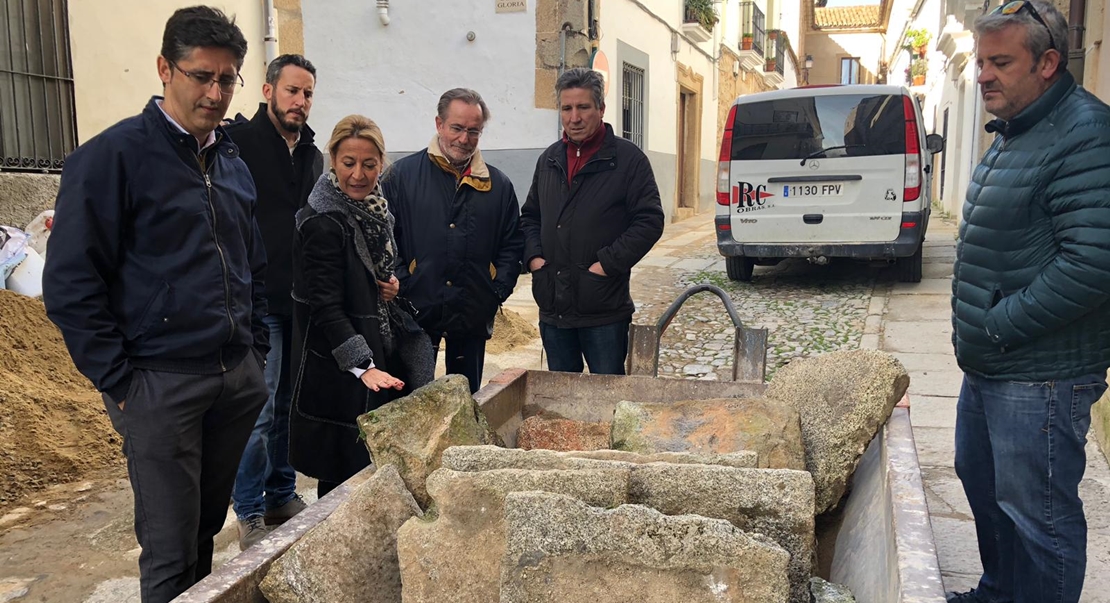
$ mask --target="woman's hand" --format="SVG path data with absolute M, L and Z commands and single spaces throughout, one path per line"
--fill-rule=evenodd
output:
M 361 380 L 368 388 L 376 392 L 382 389 L 390 389 L 401 390 L 404 386 L 404 382 L 377 368 L 372 368 L 363 373 Z
M 377 281 L 380 292 L 380 296 L 382 300 L 387 302 L 390 301 L 396 297 L 399 291 L 399 280 L 394 276 L 390 276 L 389 281 Z

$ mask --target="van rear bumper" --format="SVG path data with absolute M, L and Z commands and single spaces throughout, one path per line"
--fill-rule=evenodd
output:
M 931 210 L 927 209 L 923 212 L 903 212 L 901 219 L 903 225 L 913 223 L 913 227 L 901 228 L 897 239 L 889 242 L 843 243 L 793 243 L 789 244 L 767 243 L 742 243 L 732 239 L 730 215 L 718 215 L 715 219 L 715 228 L 717 235 L 717 246 L 722 255 L 728 257 L 783 258 L 833 257 L 860 259 L 890 259 L 912 256 L 919 248 L 923 240 Z M 726 226 L 728 230 L 722 230 L 722 225 Z

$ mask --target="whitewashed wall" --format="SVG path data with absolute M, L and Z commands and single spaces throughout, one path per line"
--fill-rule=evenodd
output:
M 329 132 L 337 121 L 352 112 L 367 115 L 380 124 L 390 152 L 411 152 L 424 148 L 434 133 L 435 108 L 440 94 L 453 87 L 469 87 L 481 93 L 493 114 L 480 143 L 484 150 L 545 148 L 556 139 L 558 122 L 556 111 L 536 109 L 534 101 L 536 30 L 535 2 L 527 2 L 528 12 L 495 14 L 495 0 L 405 0 L 390 3 L 390 25 L 381 25 L 374 2 L 363 0 L 302 0 L 305 54 L 318 68 L 317 96 L 310 121 L 318 131 Z M 474 32 L 475 40 L 467 41 L 467 33 Z

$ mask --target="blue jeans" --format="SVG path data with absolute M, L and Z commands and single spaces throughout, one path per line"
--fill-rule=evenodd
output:
M 541 338 L 547 356 L 549 370 L 565 372 L 583 372 L 583 357 L 592 374 L 624 375 L 628 343 L 628 333 L 631 320 L 626 319 L 613 323 L 594 327 L 576 328 L 560 328 L 541 322 L 540 326 Z
M 1106 390 L 1105 375 L 1091 375 L 1071 379 L 1033 383 L 996 381 L 965 374 L 957 409 L 955 467 L 974 515 L 981 560 L 984 570 L 977 590 L 983 603 L 1078 603 L 1082 590 L 1086 564 L 1087 526 L 1078 490 L 1085 468 L 1085 443 L 1091 420 L 1090 409 Z
M 288 430 L 291 399 L 290 366 L 290 348 L 292 332 L 291 320 L 287 317 L 271 315 L 264 319 L 270 331 L 269 341 L 271 346 L 264 373 L 269 397 L 255 424 L 241 459 L 232 494 L 232 506 L 238 518 L 242 520 L 252 516 L 263 515 L 267 509 L 273 509 L 288 503 L 296 494 L 296 474 L 288 460 Z

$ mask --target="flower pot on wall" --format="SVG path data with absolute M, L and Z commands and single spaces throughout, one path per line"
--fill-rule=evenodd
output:
M 925 84 L 925 79 L 926 79 L 925 75 L 913 75 L 913 86 L 920 86 Z
M 753 43 L 753 36 L 743 36 L 741 44 L 741 50 L 751 50 Z

